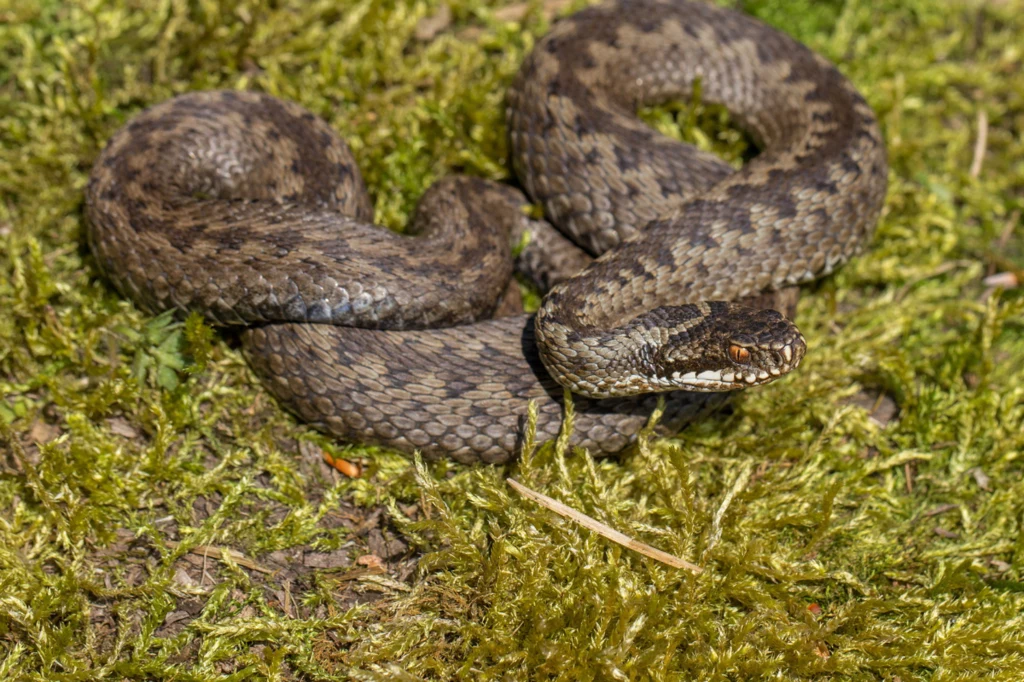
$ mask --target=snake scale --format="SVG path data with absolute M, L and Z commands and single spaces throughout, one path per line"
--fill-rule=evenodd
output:
M 215 324 L 242 325 L 243 352 L 270 392 L 300 418 L 342 439 L 466 461 L 505 462 L 519 447 L 529 400 L 536 400 L 538 439 L 556 436 L 561 419 L 563 385 L 577 393 L 574 441 L 599 454 L 619 451 L 634 439 L 663 391 L 667 401 L 661 428 L 671 432 L 720 401 L 724 391 L 770 381 L 798 365 L 806 347 L 796 327 L 780 314 L 735 301 L 824 276 L 853 255 L 871 237 L 886 191 L 887 159 L 876 118 L 862 97 L 834 66 L 799 43 L 745 15 L 706 4 L 677 0 L 621 0 L 583 10 L 556 23 L 525 61 L 508 94 L 507 117 L 514 169 L 528 195 L 565 236 L 526 216 L 527 198 L 510 186 L 467 177 L 444 178 L 426 192 L 405 235 L 374 226 L 367 191 L 346 144 L 319 118 L 295 104 L 253 92 L 214 91 L 183 94 L 138 115 L 113 136 L 95 165 L 86 194 L 89 242 L 103 274 L 144 310 L 200 310 Z M 723 104 L 762 150 L 738 172 L 714 156 L 656 134 L 635 116 L 638 106 L 689 97 L 698 83 L 703 101 Z M 548 291 L 537 315 L 506 314 L 514 244 L 526 231 L 532 235 L 518 265 Z

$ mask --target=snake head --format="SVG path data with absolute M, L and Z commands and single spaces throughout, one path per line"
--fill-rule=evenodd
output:
M 661 309 L 662 315 L 674 317 L 677 321 L 665 338 L 653 362 L 660 390 L 682 390 L 706 392 L 728 391 L 766 383 L 784 375 L 798 366 L 806 350 L 804 339 L 794 324 L 778 312 L 770 309 L 757 310 L 734 303 L 722 302 L 709 302 L 696 305 Z

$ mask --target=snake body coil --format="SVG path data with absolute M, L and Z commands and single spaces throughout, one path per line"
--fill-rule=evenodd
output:
M 94 167 L 87 195 L 89 240 L 102 270 L 123 293 L 148 310 L 200 310 L 215 323 L 247 325 L 242 337 L 247 357 L 270 391 L 301 418 L 342 439 L 467 460 L 504 461 L 515 453 L 530 399 L 538 404 L 538 438 L 553 437 L 560 424 L 562 385 L 578 393 L 575 441 L 599 453 L 619 451 L 633 439 L 655 404 L 651 391 L 669 391 L 662 428 L 671 431 L 699 414 L 725 390 L 771 381 L 799 364 L 805 344 L 793 325 L 775 311 L 750 309 L 733 301 L 826 275 L 863 245 L 876 223 L 886 188 L 886 156 L 875 118 L 865 101 L 834 67 L 797 42 L 745 16 L 708 5 L 674 0 L 622 0 L 588 9 L 557 23 L 526 61 L 509 94 L 508 118 L 515 170 L 527 192 L 578 247 L 522 214 L 525 199 L 513 188 L 471 178 L 446 178 L 425 193 L 406 236 L 374 226 L 364 185 L 346 145 L 318 118 L 294 104 L 254 92 L 205 92 L 182 95 L 140 114 L 113 137 Z M 688 97 L 699 80 L 703 100 L 725 104 L 763 151 L 738 172 L 710 155 L 655 134 L 634 116 L 638 105 Z M 550 290 L 535 318 L 521 315 L 491 319 L 508 287 L 512 264 L 510 244 L 526 230 L 534 236 L 518 264 Z

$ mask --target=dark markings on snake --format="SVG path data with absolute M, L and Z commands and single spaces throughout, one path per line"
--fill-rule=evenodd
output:
M 636 162 L 631 151 L 624 147 L 617 144 L 613 149 L 617 167 L 621 173 L 625 174 L 625 173 L 636 168 Z
M 855 254 L 871 235 L 885 195 L 887 163 L 877 124 L 848 80 L 802 45 L 747 16 L 707 4 L 672 0 L 624 0 L 590 8 L 558 22 L 527 59 L 507 94 L 512 166 L 531 199 L 509 186 L 466 177 L 443 178 L 423 195 L 405 237 L 371 225 L 372 205 L 349 149 L 321 118 L 293 103 L 253 92 L 200 92 L 183 95 L 145 111 L 114 135 L 93 169 L 87 191 L 88 239 L 103 275 L 145 310 L 198 310 L 215 324 L 246 325 L 241 337 L 246 356 L 268 390 L 299 418 L 341 439 L 468 461 L 503 462 L 517 453 L 530 400 L 538 407 L 537 438 L 554 438 L 561 424 L 563 386 L 577 392 L 574 442 L 602 455 L 630 446 L 656 403 L 654 392 L 666 392 L 666 410 L 658 430 L 667 434 L 723 403 L 725 390 L 767 382 L 798 365 L 805 345 L 794 325 L 776 311 L 750 309 L 734 301 L 815 278 Z M 725 105 L 757 141 L 768 140 L 762 155 L 737 172 L 719 160 L 637 126 L 636 106 L 690 97 L 698 79 L 704 101 Z M 527 231 L 532 235 L 517 262 L 541 283 L 554 283 L 536 316 L 491 317 L 507 293 L 513 265 L 511 251 Z M 522 213 L 531 200 L 564 219 L 560 233 Z M 750 355 L 742 366 L 730 360 L 729 348 L 739 343 Z

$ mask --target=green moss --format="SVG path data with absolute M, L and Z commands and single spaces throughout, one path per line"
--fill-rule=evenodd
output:
M 105 140 L 134 113 L 179 91 L 215 87 L 258 88 L 299 102 L 328 119 L 351 142 L 385 225 L 400 228 L 425 187 L 450 171 L 507 179 L 503 94 L 522 57 L 550 24 L 541 1 L 516 22 L 484 0 L 451 0 L 451 23 L 429 40 L 416 39 L 416 24 L 438 11 L 435 0 L 78 2 L 0 2 L 0 475 L 0 680 L 442 678 L 660 679 L 1015 680 L 1024 676 L 1024 482 L 1024 300 L 1019 291 L 989 291 L 981 280 L 993 272 L 1022 269 L 1024 196 L 1024 4 L 1017 0 L 952 4 L 940 0 L 738 3 L 839 63 L 879 113 L 893 166 L 886 210 L 871 249 L 832 278 L 807 289 L 797 316 L 811 349 L 800 371 L 669 440 L 656 440 L 612 462 L 547 444 L 510 469 L 412 464 L 394 454 L 331 442 L 289 419 L 259 388 L 233 342 L 192 317 L 179 325 L 142 316 L 100 277 L 83 241 L 82 193 L 91 164 Z M 644 541 L 707 567 L 699 576 L 659 565 L 568 524 L 512 493 L 503 481 L 509 475 Z M 645 111 L 649 124 L 738 161 L 750 151 L 717 109 L 683 103 Z M 365 564 L 334 565 L 384 547 L 398 530 L 421 554 L 416 572 L 399 546 L 384 574 Z M 337 457 L 366 458 L 364 477 L 346 480 L 318 462 L 321 449 Z M 979 176 L 970 174 L 981 111 L 988 120 L 987 146 Z

